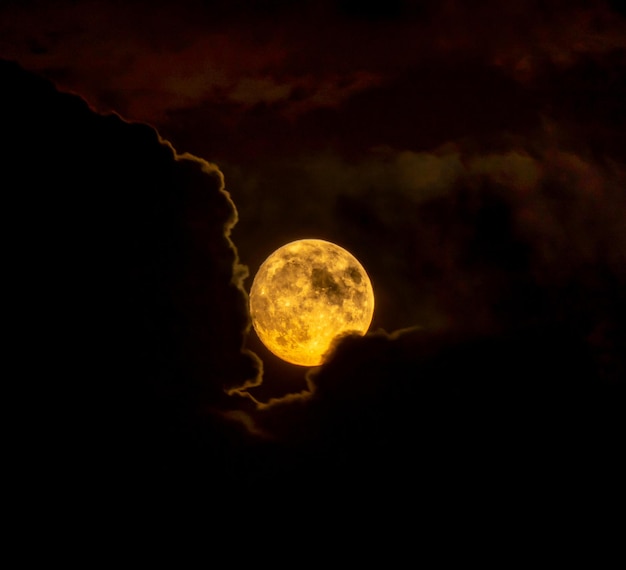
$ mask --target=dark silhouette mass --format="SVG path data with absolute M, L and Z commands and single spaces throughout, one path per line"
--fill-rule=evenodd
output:
M 166 497 L 201 489 L 208 495 L 224 487 L 236 494 L 244 488 L 272 503 L 295 493 L 309 498 L 337 491 L 383 496 L 407 493 L 428 503 L 446 487 L 446 500 L 500 495 L 514 501 L 539 493 L 564 492 L 590 475 L 593 485 L 614 479 L 620 453 L 624 361 L 617 345 L 623 340 L 623 289 L 595 271 L 566 288 L 524 284 L 528 252 L 521 243 L 507 242 L 507 207 L 487 194 L 475 220 L 476 236 L 466 244 L 467 263 L 493 263 L 520 282 L 501 301 L 509 328 L 496 334 L 408 331 L 344 339 L 328 364 L 308 373 L 310 392 L 257 408 L 249 399 L 225 393 L 256 379 L 256 359 L 241 350 L 248 319 L 244 294 L 232 281 L 238 274 L 236 252 L 225 233 L 237 216 L 216 168 L 190 156 L 179 156 L 149 127 L 94 113 L 77 97 L 58 93 L 51 85 L 7 62 L 3 64 L 4 185 L 11 241 L 6 267 L 11 296 L 13 340 L 21 389 L 33 403 L 27 425 L 40 462 L 53 461 L 60 473 L 83 461 L 106 479 L 109 492 L 147 494 L 154 484 Z M 531 319 L 512 318 L 510 312 L 530 296 L 549 306 Z M 484 232 L 497 232 L 496 241 Z
M 367 557 L 386 528 L 410 531 L 409 548 L 439 534 L 450 550 L 459 547 L 453 537 L 480 533 L 477 520 L 489 519 L 488 543 L 517 525 L 551 537 L 555 519 L 601 521 L 614 506 L 622 480 L 626 328 L 625 19 L 615 2 L 564 3 L 302 2 L 296 10 L 285 2 L 38 2 L 34 0 L 0 7 L 0 163 L 5 222 L 6 388 L 17 477 L 38 509 L 63 514 L 71 503 L 84 513 L 77 520 L 114 520 L 133 529 L 136 520 L 205 521 L 212 550 L 224 535 L 237 537 L 239 553 L 250 536 L 264 536 L 263 556 L 283 545 L 289 528 L 302 556 L 337 539 Z M 356 254 L 372 279 L 377 304 L 370 334 L 340 339 L 330 360 L 316 369 L 295 368 L 269 354 L 251 331 L 246 292 L 261 261 L 282 244 L 301 238 L 329 239 Z M 320 272 L 319 286 L 335 286 Z
M 40 405 L 29 415 L 35 441 L 49 438 L 55 452 L 48 457 L 62 470 L 84 461 L 103 471 L 98 476 L 121 486 L 138 484 L 146 473 L 183 469 L 192 462 L 227 470 L 227 462 L 218 451 L 209 412 L 226 398 L 223 390 L 257 377 L 256 360 L 240 350 L 248 321 L 245 297 L 237 282 L 237 256 L 227 234 L 237 215 L 216 167 L 190 156 L 180 156 L 147 125 L 127 123 L 116 115 L 98 116 L 78 97 L 57 92 L 50 83 L 25 72 L 12 63 L 2 62 L 3 185 L 9 242 L 6 271 L 10 292 L 15 365 L 30 400 Z

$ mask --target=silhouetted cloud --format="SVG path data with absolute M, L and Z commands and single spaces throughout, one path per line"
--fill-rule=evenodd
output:
M 49 406 L 28 418 L 39 438 L 67 441 L 73 456 L 86 449 L 121 486 L 135 490 L 171 480 L 171 492 L 241 501 L 245 509 L 289 504 L 336 508 L 335 495 L 378 496 L 381 504 L 403 504 L 408 494 L 434 506 L 466 497 L 530 496 L 562 484 L 613 478 L 620 447 L 619 420 L 624 399 L 625 230 L 624 17 L 614 3 L 590 2 L 380 2 L 249 3 L 220 1 L 167 3 L 23 2 L 0 8 L 0 52 L 85 98 L 60 94 L 49 84 L 3 62 L 3 182 L 12 238 L 7 275 L 18 316 L 11 321 L 27 390 L 44 394 Z M 281 363 L 260 346 L 249 328 L 245 275 L 285 242 L 304 237 L 326 238 L 352 251 L 370 273 L 377 298 L 372 334 L 343 340 L 325 366 L 307 371 Z M 176 152 L 160 135 L 177 147 L 220 164 Z M 61 424 L 67 437 L 52 436 Z
M 5 262 L 13 315 L 8 324 L 15 342 L 12 359 L 28 384 L 29 397 L 38 404 L 27 420 L 35 442 L 55 440 L 59 463 L 95 460 L 112 479 L 123 486 L 136 470 L 178 470 L 176 458 L 201 464 L 222 459 L 215 445 L 220 432 L 212 427 L 211 408 L 224 407 L 225 389 L 256 379 L 258 359 L 242 350 L 243 335 L 248 324 L 246 297 L 240 283 L 244 273 L 228 233 L 236 221 L 236 211 L 217 167 L 190 155 L 180 155 L 149 126 L 126 122 L 114 115 L 97 115 L 77 96 L 59 93 L 47 82 L 24 72 L 12 63 L 0 63 L 4 87 L 0 96 L 3 131 L 2 175 L 11 250 Z
M 363 163 L 326 156 L 304 157 L 294 172 L 308 172 L 305 204 L 328 239 L 343 239 L 374 277 L 378 319 L 411 328 L 389 334 L 380 331 L 342 341 L 331 360 L 306 374 L 306 386 L 270 400 L 254 389 L 240 416 L 251 429 L 307 447 L 341 465 L 342 476 L 353 477 L 369 468 L 434 481 L 465 465 L 479 478 L 497 462 L 534 471 L 542 463 L 548 471 L 572 468 L 580 454 L 599 460 L 604 473 L 612 470 L 619 414 L 614 403 L 623 399 L 625 368 L 621 349 L 626 339 L 624 322 L 626 237 L 623 222 L 625 173 L 621 165 L 564 149 L 550 129 L 531 140 L 504 140 L 489 149 L 466 143 L 447 145 L 433 154 L 379 150 Z M 292 223 L 298 228 L 298 207 L 291 207 L 290 216 L 277 225 L 277 235 Z M 419 476 L 414 465 L 418 457 L 431 467 Z

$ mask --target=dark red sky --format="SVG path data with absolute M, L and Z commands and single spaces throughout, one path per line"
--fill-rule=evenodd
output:
M 148 276 L 176 275 L 185 286 L 154 285 L 142 272 L 138 282 L 152 292 L 143 314 L 162 315 L 162 297 L 174 296 L 180 315 L 162 327 L 175 337 L 183 336 L 190 377 L 181 410 L 196 396 L 203 402 L 210 435 L 228 420 L 234 432 L 197 438 L 234 465 L 223 471 L 230 476 L 245 463 L 260 481 L 312 471 L 321 478 L 326 468 L 348 479 L 374 460 L 392 465 L 386 483 L 413 461 L 413 441 L 429 459 L 440 458 L 438 444 L 452 446 L 455 466 L 490 464 L 495 447 L 528 451 L 528 441 L 564 437 L 567 456 L 579 436 L 606 446 L 606 426 L 589 431 L 589 417 L 602 417 L 607 390 L 623 390 L 626 269 L 626 17 L 618 2 L 381 1 L 253 2 L 249 1 L 5 2 L 0 9 L 0 56 L 85 99 L 93 110 L 152 125 L 179 153 L 188 152 L 219 167 L 232 201 L 218 207 L 197 197 L 200 174 L 190 182 L 190 201 L 177 202 L 176 183 L 188 184 L 169 154 L 163 189 L 155 176 L 136 179 L 111 199 L 107 212 L 144 248 Z M 245 328 L 245 297 L 224 280 L 224 267 L 233 265 L 222 229 L 232 206 L 239 217 L 230 237 L 251 275 L 270 252 L 289 240 L 305 237 L 329 238 L 357 255 L 372 278 L 377 302 L 372 331 L 386 330 L 343 346 L 333 361 L 313 373 L 277 362 L 251 339 L 249 344 L 265 362 L 264 377 L 238 350 Z M 173 244 L 165 262 L 140 233 L 156 231 L 141 211 L 166 212 L 152 205 L 150 189 L 172 206 L 172 219 L 157 217 L 168 229 L 154 243 Z M 108 128 L 95 119 L 88 137 L 110 141 L 105 160 L 136 162 L 131 149 L 123 145 L 125 127 Z M 572 410 L 588 399 L 596 402 L 594 412 L 579 424 Z M 160 154 L 149 136 L 133 138 L 147 157 Z M 28 128 L 40 134 L 55 111 L 41 112 Z M 258 402 L 222 391 L 264 381 L 249 391 Z M 180 243 L 171 237 L 178 228 L 196 228 Z M 31 155 L 46 154 L 45 144 L 32 143 Z M 210 308 L 215 322 L 205 326 L 200 315 Z M 164 379 L 159 398 L 175 389 Z M 528 405 L 538 423 L 526 426 Z M 289 442 L 277 452 L 267 441 Z M 63 107 L 69 124 L 78 118 Z M 476 451 L 471 437 L 484 438 Z

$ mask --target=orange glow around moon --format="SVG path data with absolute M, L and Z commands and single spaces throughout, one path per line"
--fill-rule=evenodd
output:
M 254 279 L 250 293 L 250 310 L 253 326 L 263 344 L 274 354 L 287 362 L 304 366 L 316 366 L 322 364 L 335 338 L 350 334 L 365 335 L 373 318 L 374 296 L 370 280 L 363 267 L 353 255 L 336 244 L 318 239 L 303 239 L 286 244 L 270 255 L 260 267 Z

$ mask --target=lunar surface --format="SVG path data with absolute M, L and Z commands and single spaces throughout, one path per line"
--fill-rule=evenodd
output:
M 270 255 L 260 267 L 254 279 L 250 293 L 250 309 L 253 326 L 260 339 L 269 350 L 285 361 L 302 366 L 316 366 L 322 364 L 336 338 L 349 334 L 365 335 L 373 317 L 374 297 L 371 282 L 363 267 L 353 255 L 336 244 L 318 239 L 303 239 L 286 244 Z

